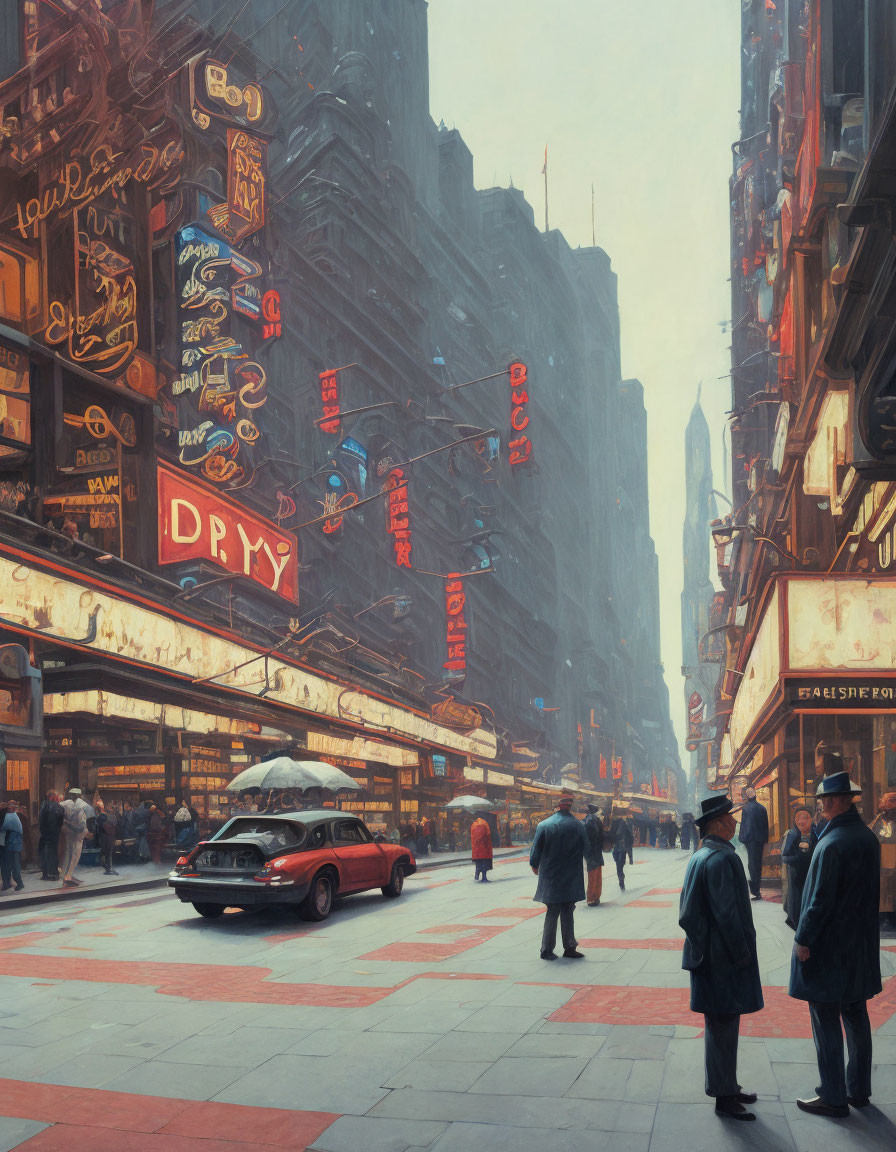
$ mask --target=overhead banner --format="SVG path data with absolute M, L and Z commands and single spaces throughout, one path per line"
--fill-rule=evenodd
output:
M 243 575 L 265 588 L 293 602 L 298 601 L 298 558 L 295 538 L 242 506 L 206 489 L 182 475 L 160 464 L 158 471 L 159 527 L 159 564 L 169 564 L 195 560 L 207 560 L 229 572 Z

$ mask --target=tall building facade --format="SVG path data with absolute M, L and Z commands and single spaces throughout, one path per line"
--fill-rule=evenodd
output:
M 892 541 L 896 500 L 891 369 L 894 340 L 890 224 L 895 198 L 891 162 L 896 144 L 896 11 L 878 0 L 810 0 L 801 3 L 743 4 L 742 138 L 735 145 L 731 188 L 733 337 L 731 428 L 734 510 L 714 531 L 725 614 L 717 710 L 730 713 L 719 740 L 717 786 L 735 789 L 752 782 L 771 813 L 773 844 L 784 835 L 796 805 L 813 800 L 819 776 L 814 749 L 822 742 L 840 750 L 860 787 L 865 820 L 893 828 L 879 813 L 889 811 L 896 780 L 893 733 L 896 714 L 896 661 L 889 635 L 896 612 Z M 885 845 L 886 896 L 892 907 L 896 845 Z M 773 850 L 768 869 L 774 874 L 780 865 Z
M 19 4 L 3 86 L 8 99 L 2 165 L 5 370 L 0 542 L 9 569 L 0 616 L 34 698 L 30 742 L 21 735 L 7 789 L 32 796 L 51 783 L 189 796 L 210 821 L 227 813 L 221 785 L 256 754 L 281 747 L 335 759 L 362 783 L 354 807 L 388 823 L 439 812 L 456 791 L 477 790 L 501 800 L 521 819 L 545 806 L 564 777 L 584 789 L 677 796 L 681 782 L 659 652 L 657 574 L 643 477 L 647 436 L 640 384 L 621 380 L 615 274 L 601 249 L 572 250 L 559 233 L 540 234 L 527 201 L 514 189 L 474 189 L 471 154 L 458 133 L 435 125 L 429 115 L 426 5 L 420 0 L 256 0 L 249 9 L 202 0 L 190 4 L 101 2 L 60 17 L 53 4 Z

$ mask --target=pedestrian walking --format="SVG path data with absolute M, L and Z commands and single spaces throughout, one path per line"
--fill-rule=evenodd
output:
M 157 805 L 153 804 L 150 806 L 147 827 L 147 837 L 150 856 L 153 863 L 161 865 L 161 852 L 165 837 L 165 823 L 163 815 Z
M 765 846 L 769 838 L 769 824 L 767 810 L 756 799 L 756 790 L 748 786 L 743 793 L 745 800 L 741 817 L 739 840 L 745 845 L 748 861 L 750 893 L 753 900 L 762 900 L 760 888 L 762 873 L 762 859 Z
M 586 857 L 586 864 L 588 873 L 587 896 L 587 905 L 592 906 L 599 906 L 602 892 L 602 870 L 604 862 L 602 853 L 603 831 L 603 826 L 597 805 L 587 804 L 588 815 L 584 818 L 584 826 L 589 840 L 589 851 Z
M 793 827 L 789 830 L 782 846 L 781 858 L 785 868 L 786 891 L 783 900 L 783 907 L 785 914 L 785 921 L 790 928 L 795 931 L 799 919 L 804 886 L 816 840 L 811 811 L 804 806 L 795 810 Z
M 97 845 L 100 855 L 100 860 L 106 875 L 119 875 L 112 867 L 112 857 L 117 836 L 118 826 L 115 814 L 111 811 L 107 811 L 102 800 L 97 800 L 95 807 L 95 830 Z
M 63 812 L 63 823 L 60 837 L 61 871 L 64 886 L 69 887 L 79 886 L 82 882 L 74 876 L 74 871 L 80 859 L 84 840 L 88 833 L 87 816 L 89 808 L 82 798 L 81 788 L 70 788 L 66 798 L 61 805 Z
M 541 958 L 550 961 L 557 959 L 555 951 L 558 919 L 560 926 L 564 957 L 572 959 L 584 958 L 577 948 L 574 925 L 575 903 L 586 897 L 582 865 L 590 850 L 588 834 L 584 826 L 571 811 L 574 796 L 565 789 L 556 803 L 556 813 L 538 824 L 530 852 L 529 863 L 538 880 L 534 899 L 547 905 L 541 944 Z
M 475 868 L 474 880 L 488 882 L 487 872 L 493 868 L 493 851 L 491 831 L 489 823 L 480 815 L 471 826 L 471 838 L 472 858 Z
M 21 855 L 24 841 L 22 824 L 17 811 L 17 806 L 15 800 L 8 800 L 0 829 L 4 836 L 4 849 L 0 867 L 0 875 L 2 875 L 2 890 L 4 894 L 12 888 L 14 882 L 16 892 L 24 888 L 21 873 Z
M 881 846 L 876 836 L 865 824 L 853 803 L 856 791 L 846 770 L 823 778 L 817 789 L 827 824 L 816 845 L 806 879 L 792 959 L 789 993 L 792 998 L 808 1001 L 820 1077 L 818 1095 L 796 1101 L 804 1112 L 830 1117 L 846 1117 L 850 1107 L 863 1108 L 871 1102 L 872 1036 L 866 1002 L 881 992 L 879 912 Z M 848 1062 L 844 1071 L 843 1031 L 846 1035 Z
M 756 1101 L 756 1094 L 744 1092 L 736 1077 L 740 1015 L 758 1012 L 764 1007 L 748 886 L 742 862 L 730 842 L 736 830 L 735 807 L 727 796 L 715 796 L 702 802 L 700 816 L 695 820 L 703 837 L 701 847 L 689 860 L 681 893 L 679 922 L 686 936 L 681 967 L 690 972 L 690 1009 L 705 1016 L 705 1093 L 715 1099 L 715 1110 L 720 1115 L 747 1122 L 756 1118 L 745 1106 Z
M 627 821 L 621 816 L 617 816 L 611 827 L 611 835 L 613 839 L 613 846 L 612 855 L 615 863 L 620 890 L 625 892 L 625 864 L 627 859 L 631 860 L 633 853 L 633 833 Z
M 193 819 L 189 808 L 186 803 L 182 801 L 174 816 L 175 836 L 175 842 L 178 847 L 185 847 L 190 843 L 192 836 Z
M 41 881 L 55 881 L 59 879 L 58 851 L 60 834 L 64 818 L 64 813 L 57 793 L 51 789 L 47 793 L 38 815 L 39 839 L 39 853 L 42 871 Z
M 628 833 L 627 841 L 628 845 L 627 852 L 629 865 L 634 865 L 633 852 L 635 834 L 634 821 L 632 817 L 624 818 Z

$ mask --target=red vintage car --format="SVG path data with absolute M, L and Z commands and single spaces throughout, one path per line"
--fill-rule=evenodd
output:
M 260 905 L 292 905 L 303 919 L 319 921 L 329 916 L 334 898 L 380 887 L 385 897 L 395 898 L 401 894 L 405 877 L 416 872 L 416 861 L 407 847 L 375 842 L 365 824 L 357 818 L 330 810 L 314 810 L 270 815 L 243 815 L 232 818 L 209 840 L 199 843 L 189 854 L 179 858 L 167 881 L 181 901 L 192 903 L 197 912 L 212 919 L 221 915 L 227 907 L 248 908 Z

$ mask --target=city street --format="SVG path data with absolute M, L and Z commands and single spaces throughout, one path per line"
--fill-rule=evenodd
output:
M 871 1003 L 876 1060 L 872 1107 L 841 1122 L 807 1117 L 793 1104 L 796 1096 L 811 1094 L 818 1080 L 806 1006 L 785 996 L 791 938 L 773 898 L 754 905 L 767 1009 L 742 1021 L 739 1079 L 760 1096 L 756 1125 L 719 1120 L 703 1091 L 701 1019 L 689 1013 L 686 975 L 681 970 L 677 904 L 687 853 L 638 849 L 624 894 L 605 868 L 604 904 L 577 911 L 577 932 L 586 960 L 547 963 L 538 956 L 542 906 L 532 903 L 533 882 L 524 854 L 497 862 L 489 885 L 474 885 L 469 865 L 423 871 L 410 879 L 400 900 L 387 902 L 378 893 L 346 900 L 324 924 L 305 924 L 286 913 L 233 914 L 206 922 L 167 892 L 110 896 L 6 914 L 0 921 L 0 1150 L 118 1152 L 243 1152 L 279 1149 L 463 1152 L 467 1149 L 650 1152 L 716 1148 L 811 1149 L 892 1149 L 896 1132 L 896 938 L 883 942 L 884 992 Z

